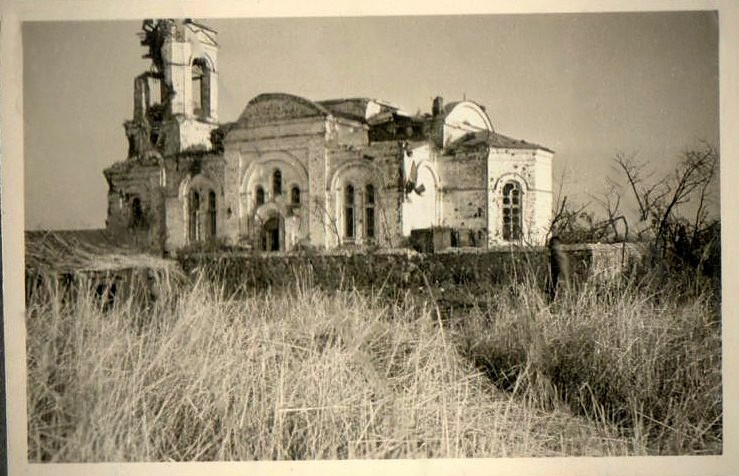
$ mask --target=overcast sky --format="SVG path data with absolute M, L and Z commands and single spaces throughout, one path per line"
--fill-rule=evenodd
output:
M 251 98 L 263 92 L 286 92 L 317 100 L 342 97 L 374 97 L 391 101 L 411 112 L 430 111 L 432 99 L 439 94 L 448 102 L 464 97 L 485 105 L 497 132 L 555 149 L 555 179 L 566 169 L 565 191 L 581 200 L 602 191 L 616 151 L 639 152 L 639 157 L 664 170 L 672 167 L 679 152 L 703 139 L 718 145 L 719 127 L 718 68 L 718 19 L 710 12 L 638 13 L 286 19 L 200 20 L 219 31 L 220 120 L 234 121 Z M 132 114 L 133 78 L 150 67 L 137 37 L 142 22 L 63 22 L 25 23 L 23 29 L 26 229 L 102 228 L 105 222 L 107 185 L 101 170 L 126 157 L 127 143 L 122 125 Z

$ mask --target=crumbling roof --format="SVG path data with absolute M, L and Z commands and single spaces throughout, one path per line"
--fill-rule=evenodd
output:
M 489 145 L 494 148 L 523 149 L 538 149 L 554 153 L 554 151 L 548 148 L 538 144 L 532 143 L 522 140 L 514 139 L 499 133 L 492 132 L 488 140 Z
M 184 20 L 183 24 L 189 24 L 195 26 L 200 29 L 212 33 L 217 33 L 215 29 L 204 24 L 188 18 Z
M 391 121 L 394 115 L 406 117 L 408 114 L 403 111 L 401 107 L 388 101 L 365 97 L 358 97 L 354 98 L 342 98 L 317 101 L 316 103 L 324 107 L 331 112 L 334 116 L 370 124 Z M 380 107 L 380 112 L 374 116 L 369 118 L 367 116 L 367 110 L 370 103 L 373 103 Z
M 553 151 L 543 146 L 522 140 L 514 139 L 505 135 L 490 131 L 475 131 L 466 134 L 451 144 L 449 149 L 471 148 L 486 144 L 492 148 L 505 149 L 538 149 L 554 153 Z
M 362 122 L 365 122 L 365 119 L 367 106 L 372 100 L 369 98 L 349 98 L 345 99 L 333 99 L 317 101 L 315 102 L 328 110 L 335 116 Z
M 263 93 L 252 99 L 241 114 L 239 122 L 245 118 L 250 108 L 260 102 L 278 99 L 293 101 L 298 104 L 302 104 L 305 108 L 301 113 L 306 115 L 310 111 L 312 115 L 331 115 L 338 118 L 350 120 L 371 126 L 395 121 L 399 119 L 419 121 L 427 118 L 411 116 L 396 105 L 387 101 L 364 97 L 328 99 L 326 100 L 314 101 L 303 97 L 285 93 Z M 369 104 L 374 104 L 375 108 L 368 112 Z
M 257 107 L 258 104 L 268 102 L 275 99 L 292 102 L 301 106 L 303 110 L 299 111 L 300 117 L 313 116 L 321 115 L 326 116 L 332 113 L 328 109 L 319 103 L 300 96 L 286 93 L 262 93 L 250 100 L 241 114 L 237 122 L 242 123 L 246 120 L 253 108 Z
M 215 46 L 219 46 L 219 45 L 216 39 L 217 32 L 213 29 L 205 25 L 196 22 L 190 19 L 186 19 L 183 23 L 185 27 L 189 28 L 194 34 L 201 33 L 209 41 Z

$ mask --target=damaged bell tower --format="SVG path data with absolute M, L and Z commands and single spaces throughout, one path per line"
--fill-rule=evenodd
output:
M 142 46 L 149 48 L 144 57 L 151 59 L 150 70 L 135 78 L 133 119 L 124 123 L 129 143 L 129 157 L 141 157 L 156 151 L 164 157 L 187 151 L 206 150 L 211 149 L 210 134 L 218 126 L 217 115 L 218 84 L 217 75 L 217 58 L 218 48 L 215 31 L 191 20 L 145 20 L 140 35 Z
M 144 57 L 151 61 L 148 71 L 135 77 L 133 92 L 133 117 L 124 123 L 128 144 L 127 157 L 104 170 L 109 189 L 106 228 L 116 239 L 146 250 L 165 252 L 188 242 L 188 237 L 204 241 L 213 239 L 217 232 L 218 207 L 222 206 L 222 199 L 214 193 L 223 176 L 223 160 L 215 153 L 211 137 L 217 136 L 219 125 L 217 116 L 218 94 L 217 32 L 192 20 L 158 19 L 144 21 L 139 36 L 146 51 Z

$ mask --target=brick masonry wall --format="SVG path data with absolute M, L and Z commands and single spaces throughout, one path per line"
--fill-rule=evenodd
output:
M 437 158 L 437 168 L 442 185 L 442 209 L 441 226 L 453 228 L 466 228 L 472 230 L 472 234 L 485 236 L 487 225 L 487 218 L 486 163 L 483 151 L 479 150 L 466 153 L 458 153 L 452 156 L 441 156 Z M 465 243 L 465 245 L 473 245 L 473 243 Z M 484 245 L 484 240 L 479 244 Z
M 217 228 L 219 235 L 225 227 L 228 208 L 223 195 L 224 165 L 222 156 L 198 153 L 164 158 L 130 159 L 115 164 L 108 172 L 111 182 L 111 187 L 108 194 L 108 205 L 107 230 L 122 242 L 134 244 L 144 249 L 159 251 L 163 248 L 168 251 L 173 251 L 187 244 L 187 233 L 184 212 L 185 204 L 181 195 L 183 182 L 191 176 L 205 175 L 218 192 L 217 203 Z M 132 197 L 139 196 L 146 218 L 146 226 L 134 230 L 131 226 Z
M 159 250 L 161 246 L 161 233 L 163 225 L 164 209 L 163 195 L 160 185 L 161 167 L 153 163 L 129 160 L 118 164 L 116 169 L 109 174 L 111 185 L 108 194 L 108 214 L 106 222 L 106 229 L 123 243 L 132 244 L 147 250 Z M 132 213 L 134 198 L 139 198 L 145 222 L 139 227 L 132 227 L 133 218 Z

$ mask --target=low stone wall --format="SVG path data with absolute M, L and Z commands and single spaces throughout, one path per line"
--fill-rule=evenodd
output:
M 27 243 L 26 297 L 46 300 L 44 293 L 63 293 L 65 300 L 75 300 L 80 292 L 92 294 L 104 304 L 124 300 L 135 293 L 144 302 L 156 300 L 159 294 L 178 293 L 183 271 L 194 277 L 201 271 L 228 293 L 287 288 L 295 285 L 320 287 L 326 289 L 367 289 L 380 291 L 386 294 L 399 294 L 411 289 L 443 288 L 451 295 L 467 294 L 472 295 L 493 285 L 527 281 L 544 288 L 549 277 L 548 250 L 542 247 L 480 249 L 476 248 L 451 248 L 437 253 L 420 253 L 407 249 L 378 249 L 371 251 L 342 250 L 329 253 L 293 253 L 201 252 L 192 251 L 180 253 L 176 262 L 145 255 L 131 255 L 112 248 L 69 239 L 55 239 L 56 235 L 30 237 Z M 625 268 L 630 269 L 637 265 L 644 249 L 632 244 L 562 245 L 570 260 L 574 280 L 612 280 Z
M 212 280 L 224 285 L 226 292 L 254 289 L 282 288 L 300 284 L 332 289 L 346 288 L 395 290 L 422 287 L 428 283 L 435 286 L 470 285 L 486 281 L 501 281 L 513 275 L 521 276 L 530 271 L 525 265 L 540 270 L 530 273 L 534 276 L 541 275 L 546 263 L 539 254 L 531 253 L 526 256 L 531 262 L 527 265 L 522 256 L 514 256 L 510 253 L 488 253 L 481 255 L 470 253 L 452 253 L 425 255 L 411 252 L 403 253 L 292 255 L 203 254 L 180 257 L 180 261 L 186 273 L 202 271 Z
M 122 268 L 97 270 L 91 269 L 67 270 L 43 270 L 30 268 L 26 270 L 25 296 L 27 305 L 32 302 L 45 302 L 58 298 L 63 302 L 75 302 L 79 299 L 93 298 L 104 308 L 109 308 L 116 302 L 121 302 L 132 299 L 135 304 L 147 305 L 163 297 L 177 294 L 182 288 L 183 280 L 179 270 L 138 266 Z
M 221 285 L 227 294 L 242 291 L 286 288 L 298 284 L 332 289 L 347 288 L 386 290 L 392 292 L 431 285 L 437 287 L 454 287 L 463 285 L 472 289 L 501 283 L 529 281 L 542 287 L 546 285 L 549 273 L 548 263 L 549 255 L 546 247 L 517 249 L 505 248 L 487 250 L 473 249 L 455 249 L 432 254 L 423 254 L 408 250 L 386 250 L 367 253 L 322 253 L 278 254 L 224 253 L 195 253 L 180 255 L 178 259 L 185 272 L 193 275 L 202 271 L 211 280 Z M 612 279 L 626 267 L 634 264 L 640 255 L 639 248 L 634 246 L 590 244 L 586 245 L 566 245 L 565 250 L 570 258 L 573 279 Z
M 613 279 L 626 270 L 630 270 L 640 265 L 642 259 L 645 255 L 647 250 L 646 246 L 633 243 L 622 243 L 620 244 L 585 244 L 563 245 L 563 250 L 576 259 L 584 259 L 587 267 L 587 275 L 589 279 L 600 280 Z

